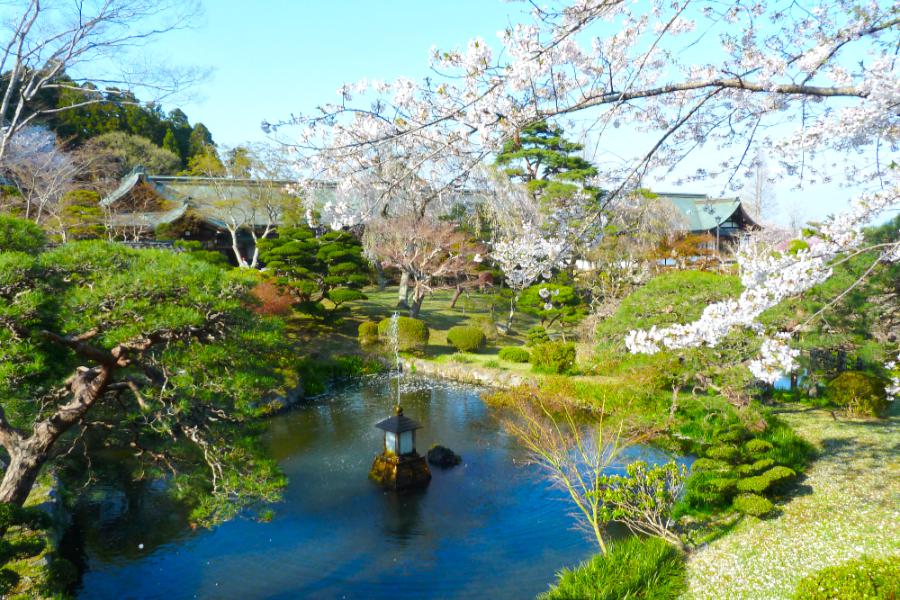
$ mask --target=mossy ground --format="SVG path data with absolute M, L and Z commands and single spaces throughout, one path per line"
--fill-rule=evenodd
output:
M 790 598 L 802 578 L 821 569 L 864 555 L 876 557 L 900 554 L 900 464 L 897 460 L 896 446 L 900 437 L 900 417 L 896 413 L 882 421 L 835 419 L 830 412 L 792 406 L 781 411 L 781 416 L 797 432 L 815 445 L 818 452 L 804 479 L 775 517 L 767 520 L 746 517 L 730 533 L 693 553 L 688 563 L 689 589 L 686 599 L 765 599 Z

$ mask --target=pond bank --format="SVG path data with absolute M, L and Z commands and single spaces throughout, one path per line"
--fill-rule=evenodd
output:
M 690 590 L 687 599 L 763 599 L 790 598 L 801 578 L 829 566 L 837 565 L 862 555 L 877 557 L 896 555 L 900 550 L 900 470 L 895 448 L 900 432 L 900 418 L 896 415 L 882 421 L 835 420 L 829 412 L 792 405 L 781 410 L 780 415 L 794 430 L 816 446 L 818 453 L 798 491 L 780 509 L 780 514 L 768 520 L 747 518 L 730 533 L 693 553 L 688 564 Z
M 533 385 L 537 382 L 537 378 L 529 374 L 479 367 L 464 363 L 440 362 L 410 357 L 406 357 L 401 360 L 404 371 L 416 374 L 442 378 L 463 383 L 480 385 L 501 388 L 511 388 L 523 385 Z

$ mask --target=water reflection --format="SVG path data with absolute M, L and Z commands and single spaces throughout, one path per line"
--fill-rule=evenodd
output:
M 79 593 L 82 598 L 399 598 L 528 598 L 545 589 L 558 569 L 587 557 L 593 549 L 588 538 L 572 530 L 574 523 L 559 491 L 550 488 L 533 467 L 522 466 L 523 452 L 503 433 L 493 412 L 479 399 L 478 390 L 405 377 L 400 394 L 405 412 L 425 425 L 417 437 L 420 452 L 439 442 L 462 454 L 464 464 L 451 470 L 435 469 L 428 489 L 400 495 L 381 490 L 367 479 L 369 467 L 383 440 L 373 424 L 391 413 L 393 383 L 383 378 L 362 383 L 273 419 L 264 440 L 288 476 L 290 482 L 270 524 L 240 518 L 210 531 L 190 532 L 177 508 L 152 489 L 134 487 L 124 498 L 108 485 L 91 496 L 78 511 L 87 568 Z

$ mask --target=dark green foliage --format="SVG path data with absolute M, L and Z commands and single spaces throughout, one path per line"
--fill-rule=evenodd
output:
M 523 290 L 518 305 L 521 311 L 535 316 L 540 319 L 542 327 L 549 327 L 557 322 L 561 325 L 571 325 L 577 323 L 584 315 L 584 309 L 580 298 L 572 286 L 546 283 L 533 285 Z
M 164 454 L 180 472 L 172 482 L 172 491 L 196 508 L 195 519 L 206 521 L 229 517 L 255 501 L 275 499 L 283 480 L 273 462 L 265 458 L 247 429 L 268 396 L 283 393 L 290 352 L 280 320 L 259 318 L 250 309 L 249 290 L 256 281 L 240 271 L 226 271 L 193 259 L 185 253 L 129 249 L 117 244 L 90 241 L 66 244 L 33 257 L 0 251 L 0 322 L 16 324 L 16 335 L 0 326 L 0 402 L 13 425 L 30 428 L 36 420 L 47 419 L 55 404 L 36 402 L 50 389 L 62 388 L 79 366 L 96 364 L 42 334 L 43 329 L 63 335 L 85 335 L 91 346 L 107 353 L 121 344 L 136 345 L 130 356 L 133 362 L 116 370 L 113 376 L 136 382 L 140 398 L 126 387 L 109 394 L 116 398 L 93 405 L 87 418 L 105 430 L 105 443 L 126 448 L 131 442 L 155 454 Z M 212 495 L 210 476 L 199 447 L 186 437 L 167 434 L 202 422 L 205 441 L 221 463 L 224 495 Z M 157 473 L 158 464 L 147 452 L 139 458 L 147 473 Z M 168 373 L 166 378 L 155 379 L 146 373 Z
M 775 466 L 759 475 L 745 478 L 740 480 L 737 484 L 737 490 L 743 492 L 750 492 L 760 494 L 768 490 L 772 487 L 780 485 L 792 479 L 796 476 L 796 472 L 788 467 L 782 466 Z
M 371 321 L 365 321 L 360 324 L 358 328 L 358 337 L 361 343 L 371 343 L 377 340 L 378 336 L 378 324 Z
M 500 359 L 516 363 L 525 363 L 530 361 L 530 355 L 529 351 L 523 348 L 514 346 L 508 346 L 500 349 L 499 354 Z
M 749 454 L 754 456 L 764 454 L 772 450 L 774 446 L 769 442 L 762 439 L 750 439 L 744 446 L 744 450 Z
M 740 476 L 745 477 L 759 474 L 760 473 L 771 467 L 775 464 L 773 460 L 768 458 L 763 458 L 752 463 L 739 465 L 735 470 Z
M 0 571 L 0 595 L 5 595 L 16 587 L 22 577 L 19 574 L 7 568 L 2 568 Z
M 857 371 L 846 371 L 834 378 L 828 385 L 828 398 L 833 404 L 845 408 L 848 413 L 855 416 L 867 416 L 874 417 L 881 416 L 886 410 L 888 406 L 885 390 L 885 382 L 873 375 Z
M 706 472 L 727 471 L 731 469 L 731 465 L 725 461 L 709 458 L 700 458 L 693 462 L 692 469 L 693 472 Z
M 767 453 L 767 457 L 773 459 L 777 464 L 786 466 L 797 472 L 803 472 L 814 452 L 813 446 L 794 432 L 786 423 L 770 415 L 767 420 L 767 429 L 758 436 L 773 445 L 773 449 Z
M 757 517 L 762 517 L 770 513 L 774 510 L 774 506 L 771 501 L 764 497 L 754 493 L 746 493 L 736 496 L 733 501 L 732 507 L 740 513 Z
M 485 335 L 481 329 L 470 326 L 454 326 L 447 331 L 447 341 L 461 352 L 477 352 L 483 349 L 486 341 Z
M 304 397 L 313 397 L 326 392 L 331 384 L 339 380 L 374 374 L 382 372 L 384 368 L 380 362 L 355 355 L 338 355 L 328 359 L 320 359 L 304 358 L 295 365 L 295 370 L 299 377 L 299 381 Z
M 630 331 L 636 329 L 648 329 L 655 325 L 659 327 L 679 323 L 686 323 L 697 319 L 708 304 L 738 295 L 741 290 L 740 280 L 736 277 L 701 271 L 674 271 L 657 276 L 623 300 L 614 314 L 598 326 L 597 335 L 602 344 L 624 351 L 624 337 Z
M 532 347 L 530 361 L 532 366 L 532 370 L 539 373 L 556 374 L 566 374 L 571 372 L 575 366 L 576 356 L 576 347 L 574 343 L 556 342 L 547 342 Z
M 722 445 L 717 445 L 710 448 L 706 451 L 706 457 L 725 461 L 730 463 L 733 462 L 739 458 L 740 454 L 739 450 L 735 446 L 728 444 L 720 444 Z
M 230 268 L 230 264 L 227 258 L 223 253 L 204 249 L 202 243 L 198 241 L 178 240 L 172 245 L 176 248 L 184 251 L 192 258 L 214 266 L 226 269 Z
M 535 326 L 526 331 L 526 346 L 532 347 L 550 341 L 549 335 L 547 333 L 545 328 L 540 326 Z
M 362 246 L 358 239 L 348 232 L 340 231 L 329 232 L 319 237 L 308 227 L 282 228 L 278 237 L 259 240 L 260 258 L 274 275 L 276 284 L 296 299 L 295 309 L 314 316 L 333 316 L 348 302 L 366 298 L 359 289 L 369 281 L 368 264 L 362 253 Z M 326 312 L 322 303 L 326 298 L 334 305 L 330 313 Z
M 99 193 L 91 190 L 73 190 L 64 194 L 61 199 L 61 206 L 60 217 L 66 233 L 66 241 L 101 238 L 105 233 L 104 214 L 99 204 L 101 198 Z
M 40 251 L 46 243 L 46 237 L 42 229 L 32 221 L 15 218 L 0 214 L 0 252 L 22 252 L 30 254 L 34 254 Z
M 398 338 L 399 350 L 415 352 L 423 351 L 428 342 L 429 336 L 429 331 L 427 326 L 424 321 L 408 317 L 398 316 L 397 319 Z M 378 335 L 381 340 L 388 343 L 392 325 L 392 318 L 386 318 L 379 322 L 378 327 Z
M 900 596 L 900 556 L 893 556 L 882 558 L 864 556 L 839 565 L 826 568 L 806 577 L 799 582 L 793 600 L 892 600 Z
M 539 200 L 546 210 L 551 211 L 556 208 L 570 206 L 585 194 L 595 202 L 599 201 L 602 192 L 588 183 L 597 173 L 596 167 L 579 155 L 582 145 L 566 140 L 563 136 L 564 131 L 556 126 L 540 121 L 526 126 L 513 138 L 506 142 L 497 157 L 496 164 L 505 167 L 504 171 L 511 179 L 524 183 L 527 189 Z
M 606 555 L 598 555 L 573 569 L 563 569 L 558 575 L 557 585 L 539 597 L 543 600 L 605 600 L 642 599 L 667 600 L 678 598 L 686 589 L 687 580 L 684 555 L 662 539 L 630 537 L 611 544 Z

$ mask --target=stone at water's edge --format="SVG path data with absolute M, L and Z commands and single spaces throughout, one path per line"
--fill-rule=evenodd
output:
M 450 449 L 441 445 L 434 445 L 427 453 L 427 459 L 430 464 L 443 468 L 449 468 L 458 465 L 462 462 L 462 458 Z
M 369 477 L 384 487 L 399 490 L 426 486 L 431 481 L 431 473 L 425 458 L 417 454 L 399 456 L 392 454 L 383 453 L 375 457 Z

